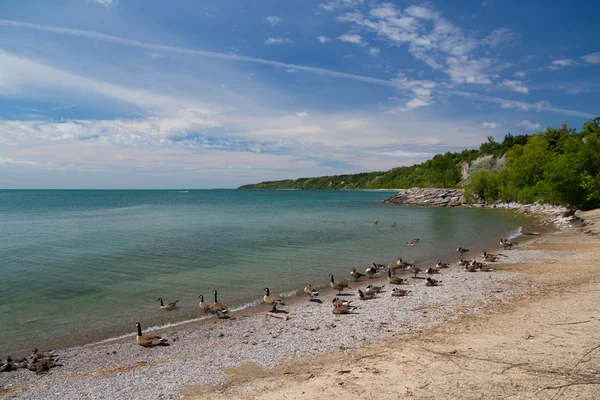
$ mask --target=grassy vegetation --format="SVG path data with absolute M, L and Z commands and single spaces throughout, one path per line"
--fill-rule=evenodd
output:
M 482 198 L 488 201 L 517 201 L 525 203 L 539 201 L 584 209 L 600 207 L 600 116 L 585 123 L 580 132 L 564 124 L 559 128 L 550 128 L 533 135 L 506 135 L 502 142 L 497 142 L 491 137 L 477 149 L 464 150 L 460 152 L 440 154 L 422 163 L 411 166 L 394 168 L 386 172 L 376 172 L 265 182 L 240 187 L 240 189 L 302 189 L 307 190 L 330 189 L 384 189 L 418 187 L 465 187 L 467 195 Z M 468 180 L 463 181 L 461 171 L 466 164 L 470 173 Z

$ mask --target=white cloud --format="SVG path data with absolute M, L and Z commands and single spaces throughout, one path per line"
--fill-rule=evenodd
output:
M 465 56 L 459 57 L 447 57 L 446 60 L 448 67 L 446 71 L 454 83 L 490 84 L 492 82 L 487 71 L 491 64 L 491 60 L 487 58 L 483 58 L 479 60 L 471 59 Z
M 269 16 L 264 19 L 268 22 L 273 26 L 274 26 L 280 23 L 281 22 L 281 18 L 277 16 Z
M 506 43 L 510 42 L 514 40 L 516 36 L 512 31 L 506 28 L 497 28 L 490 34 L 482 40 L 482 43 L 488 45 L 492 48 L 494 48 Z
M 114 7 L 118 5 L 119 4 L 119 0 L 87 0 L 104 6 L 108 8 Z
M 297 69 L 293 68 L 288 68 L 290 69 L 286 69 L 286 72 L 291 73 L 297 72 Z
M 548 69 L 555 70 L 565 67 L 576 65 L 576 62 L 572 59 L 560 59 L 552 62 L 552 65 L 549 66 Z
M 326 3 L 319 4 L 320 8 L 326 11 L 332 12 L 338 9 L 349 8 L 353 8 L 363 4 L 364 0 L 333 0 Z
M 518 71 L 514 73 L 514 76 L 517 78 L 521 79 L 525 79 L 526 77 L 526 72 L 522 71 Z
M 532 131 L 540 130 L 541 128 L 541 124 L 537 123 L 533 123 L 528 120 L 524 120 L 516 124 L 516 126 L 524 128 L 527 130 Z
M 493 121 L 487 122 L 488 121 L 484 122 L 483 121 L 482 125 L 484 128 L 488 128 L 493 129 L 499 126 L 499 124 Z
M 265 40 L 265 44 L 267 45 L 282 44 L 293 44 L 294 42 L 288 38 L 276 37 L 270 37 Z
M 585 62 L 593 64 L 597 64 L 600 63 L 600 52 L 594 52 L 596 53 L 591 53 L 583 56 L 581 57 Z
M 317 40 L 321 43 L 326 43 L 330 41 L 331 40 L 330 38 L 326 36 L 321 35 L 317 37 Z
M 306 112 L 300 112 L 296 113 L 296 115 L 298 118 L 304 118 L 308 117 L 308 113 Z
M 369 54 L 374 57 L 378 56 L 380 53 L 380 49 L 377 47 L 373 47 L 369 48 Z
M 157 59 L 165 57 L 161 54 L 156 52 L 154 52 L 150 54 L 150 57 L 153 59 Z
M 429 19 L 431 20 L 439 18 L 439 13 L 433 9 L 421 6 L 416 6 L 412 5 L 405 9 L 406 13 L 414 17 L 422 19 Z
M 356 34 L 346 34 L 339 36 L 338 39 L 345 42 L 356 44 L 363 44 L 361 35 Z
M 501 84 L 508 87 L 514 91 L 521 93 L 525 93 L 525 94 L 529 93 L 529 89 L 527 86 L 526 87 L 522 81 L 514 80 L 504 80 Z

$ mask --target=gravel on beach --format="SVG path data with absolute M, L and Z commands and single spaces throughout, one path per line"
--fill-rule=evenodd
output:
M 425 287 L 425 279 L 412 279 L 410 274 L 399 273 L 409 281 L 399 287 L 412 291 L 406 297 L 391 297 L 392 286 L 382 279 L 372 284 L 385 284 L 384 291 L 371 300 L 360 301 L 356 290 L 365 287 L 371 282 L 363 277 L 360 282 L 347 282 L 353 288 L 340 297 L 350 301 L 358 308 L 350 315 L 332 315 L 331 301 L 336 294 L 328 290 L 321 290 L 320 302 L 311 302 L 303 298 L 280 308 L 288 312 L 290 317 L 288 321 L 267 317 L 263 312 L 235 315 L 228 319 L 213 318 L 209 321 L 162 330 L 161 336 L 168 337 L 171 345 L 167 347 L 144 348 L 136 344 L 134 334 L 130 338 L 94 345 L 59 351 L 63 366 L 54 368 L 47 375 L 37 375 L 25 370 L 0 374 L 0 396 L 27 399 L 55 399 L 76 398 L 99 399 L 121 399 L 176 398 L 176 394 L 182 387 L 192 385 L 221 385 L 228 380 L 223 368 L 252 363 L 265 368 L 271 368 L 274 374 L 282 374 L 276 368 L 282 361 L 300 356 L 321 354 L 336 351 L 349 351 L 366 343 L 387 338 L 394 335 L 424 330 L 471 312 L 537 290 L 536 286 L 524 279 L 521 273 L 496 271 L 468 273 L 461 266 L 455 264 L 433 276 L 442 282 L 438 287 Z M 532 262 L 544 259 L 535 251 L 512 250 L 503 252 L 509 256 L 494 264 Z

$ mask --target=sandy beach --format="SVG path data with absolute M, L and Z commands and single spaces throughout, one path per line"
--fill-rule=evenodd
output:
M 319 398 L 494 398 L 598 398 L 600 339 L 597 334 L 600 323 L 596 305 L 599 291 L 600 240 L 594 235 L 582 233 L 580 229 L 565 229 L 521 238 L 517 249 L 503 252 L 502 262 L 491 265 L 496 271 L 470 273 L 455 264 L 435 277 L 443 282 L 439 287 L 425 287 L 423 279 L 412 279 L 405 273 L 408 282 L 401 287 L 412 291 L 408 297 L 390 297 L 391 285 L 387 284 L 383 292 L 373 300 L 359 301 L 355 290 L 373 282 L 363 281 L 349 284 L 354 288 L 344 297 L 359 307 L 351 315 L 332 315 L 330 302 L 336 293 L 321 290 L 320 303 L 299 297 L 283 307 L 290 317 L 288 321 L 264 316 L 267 306 L 232 315 L 227 319 L 211 319 L 158 332 L 172 343 L 169 347 L 142 348 L 135 343 L 135 336 L 102 344 L 59 351 L 63 365 L 42 376 L 26 370 L 0 374 L 0 395 L 9 398 L 87 398 L 91 399 L 204 398 L 224 399 Z M 590 213 L 583 216 L 592 223 L 597 214 Z M 480 256 L 481 249 L 472 249 L 472 256 Z

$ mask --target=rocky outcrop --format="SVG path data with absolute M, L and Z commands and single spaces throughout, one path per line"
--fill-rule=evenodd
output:
M 383 200 L 384 203 L 402 205 L 414 205 L 438 207 L 453 207 L 463 205 L 465 204 L 464 191 L 460 189 L 419 188 L 412 188 L 410 189 L 402 189 L 395 195 L 387 199 Z

